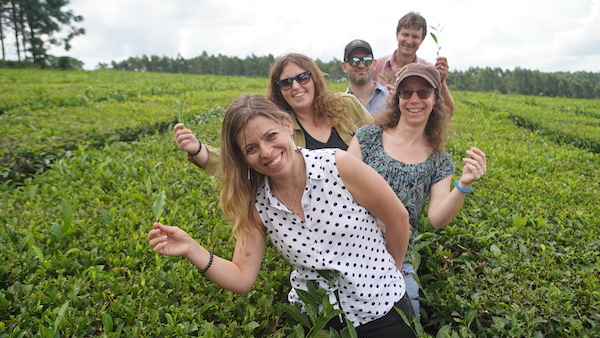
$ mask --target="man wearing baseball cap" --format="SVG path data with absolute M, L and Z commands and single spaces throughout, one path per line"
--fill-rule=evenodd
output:
M 389 91 L 386 87 L 374 81 L 373 78 L 374 67 L 376 63 L 370 44 L 363 40 L 355 39 L 346 45 L 344 52 L 344 57 L 340 67 L 348 77 L 350 84 L 346 92 L 354 95 L 359 99 L 370 113 L 374 115 L 385 108 L 387 95 Z

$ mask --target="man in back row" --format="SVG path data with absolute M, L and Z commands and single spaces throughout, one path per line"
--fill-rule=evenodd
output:
M 370 44 L 360 39 L 356 39 L 347 44 L 344 51 L 344 57 L 341 63 L 341 68 L 348 77 L 350 84 L 346 92 L 352 94 L 357 97 L 371 114 L 374 115 L 385 108 L 388 90 L 385 86 L 373 81 L 374 72 L 374 68 L 376 64 Z
M 425 18 L 419 14 L 414 12 L 410 12 L 401 18 L 398 23 L 396 31 L 397 49 L 391 54 L 377 59 L 374 68 L 373 80 L 383 85 L 387 85 L 389 90 L 395 90 L 396 73 L 405 66 L 410 63 L 417 63 L 432 64 L 421 58 L 417 57 L 416 53 L 427 34 L 427 24 Z M 454 101 L 449 91 L 446 81 L 446 77 L 448 73 L 448 65 L 446 57 L 437 57 L 435 67 L 440 74 L 441 80 L 441 94 L 448 109 L 451 116 L 453 116 L 455 107 Z

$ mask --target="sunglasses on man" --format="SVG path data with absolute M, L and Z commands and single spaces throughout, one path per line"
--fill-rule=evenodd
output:
M 371 56 L 366 56 L 361 58 L 355 57 L 353 57 L 346 60 L 346 61 L 350 66 L 354 67 L 358 67 L 361 61 L 366 66 L 370 66 L 373 62 L 374 58 Z
M 310 79 L 311 73 L 310 71 L 307 71 L 290 78 L 281 79 L 281 80 L 275 82 L 279 87 L 281 90 L 286 91 L 292 88 L 293 82 L 295 79 L 299 84 L 303 85 L 308 83 Z

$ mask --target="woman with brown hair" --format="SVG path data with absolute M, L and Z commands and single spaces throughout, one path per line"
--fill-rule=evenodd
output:
M 387 110 L 377 115 L 376 124 L 362 127 L 357 131 L 348 150 L 380 173 L 393 189 L 398 197 L 409 211 L 412 234 L 411 239 L 418 235 L 418 222 L 429 198 L 427 217 L 435 228 L 443 228 L 458 214 L 467 193 L 471 192 L 471 184 L 481 178 L 486 172 L 486 154 L 474 147 L 466 151 L 465 165 L 460 179 L 455 181 L 455 189 L 450 190 L 453 174 L 456 170 L 452 157 L 442 146 L 449 117 L 440 91 L 442 86 L 439 73 L 432 65 L 412 63 L 402 69 L 399 73 L 394 95 Z M 419 316 L 419 287 L 412 276 L 415 272 L 413 266 L 407 261 L 403 267 L 408 290 L 416 315 Z
M 267 98 L 276 104 L 279 108 L 288 113 L 293 124 L 293 138 L 297 145 L 308 149 L 337 148 L 346 150 L 356 129 L 363 125 L 373 122 L 373 118 L 356 97 L 350 94 L 342 93 L 333 93 L 327 90 L 325 76 L 313 60 L 303 54 L 292 53 L 276 59 L 270 70 Z M 188 152 L 188 160 L 198 166 L 205 169 L 206 173 L 220 175 L 221 170 L 219 162 L 220 152 L 218 148 L 205 145 L 198 141 L 191 130 L 180 123 L 174 126 L 175 141 L 181 150 Z

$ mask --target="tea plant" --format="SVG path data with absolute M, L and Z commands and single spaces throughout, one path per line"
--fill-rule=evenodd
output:
M 160 193 L 155 196 L 153 205 L 152 206 L 153 213 L 155 222 L 159 222 L 161 219 L 162 214 L 164 211 L 165 204 L 166 202 L 166 198 L 165 193 L 166 192 L 162 191 Z
M 307 290 L 295 289 L 303 304 L 297 303 L 288 306 L 287 310 L 292 320 L 291 326 L 293 325 L 291 333 L 287 335 L 287 338 L 291 338 L 334 337 L 341 337 L 343 338 L 358 337 L 352 322 L 344 316 L 345 326 L 339 333 L 333 329 L 326 330 L 324 326 L 331 320 L 342 315 L 343 311 L 339 309 L 335 309 L 324 289 L 320 289 L 314 281 L 308 281 Z M 294 324 L 294 321 L 299 324 Z
M 187 96 L 186 124 L 208 144 L 217 146 L 224 107 L 243 91 L 263 92 L 266 84 L 254 79 L 204 77 L 106 72 L 1 72 L 0 85 L 9 95 L 0 97 L 2 105 L 10 108 L 0 124 L 4 154 L 49 154 L 58 149 L 51 142 L 70 144 L 67 157 L 54 152 L 51 170 L 28 174 L 18 185 L 2 182 L 0 195 L 0 337 L 117 336 L 162 337 L 282 337 L 317 332 L 323 319 L 335 313 L 329 305 L 321 305 L 326 312 L 311 315 L 287 307 L 290 266 L 269 243 L 256 283 L 249 293 L 241 296 L 222 289 L 201 275 L 189 261 L 153 253 L 145 236 L 156 219 L 182 227 L 219 257 L 230 258 L 236 245 L 218 203 L 219 182 L 189 163 L 173 142 L 171 127 L 179 119 L 172 106 L 176 99 Z M 598 231 L 600 168 L 599 155 L 582 144 L 559 142 L 542 128 L 585 140 L 598 140 L 597 101 L 453 92 L 457 107 L 453 122 L 454 131 L 445 145 L 460 169 L 465 150 L 476 144 L 488 154 L 488 174 L 475 184 L 456 219 L 448 227 L 436 231 L 424 218 L 410 254 L 421 290 L 421 323 L 412 323 L 419 336 L 498 337 L 594 337 L 600 334 L 600 263 Z M 513 114 L 532 120 L 538 125 L 530 130 L 514 123 Z M 317 289 L 306 293 L 307 302 L 324 303 Z M 90 146 L 91 140 L 100 140 L 106 138 L 100 147 Z M 155 127 L 159 120 L 166 126 L 162 129 Z M 119 136 L 119 128 L 131 128 Z M 44 106 L 54 114 L 44 114 Z M 62 141 L 52 137 L 63 135 Z
M 543 136 L 514 128 L 508 118 L 491 119 L 493 127 L 503 132 L 488 134 L 489 125 L 479 123 L 479 114 L 455 115 L 457 130 L 448 149 L 458 157 L 476 140 L 488 156 L 489 170 L 483 180 L 477 183 L 454 224 L 435 233 L 431 232 L 431 226 L 423 219 L 423 232 L 416 242 L 417 259 L 425 313 L 424 326 L 432 325 L 436 329 L 450 324 L 463 322 L 476 335 L 495 332 L 498 336 L 572 335 L 580 330 L 594 332 L 598 330 L 599 287 L 588 284 L 597 280 L 599 255 L 592 250 L 599 242 L 586 236 L 581 224 L 587 224 L 597 230 L 598 224 L 593 220 L 600 211 L 598 207 L 588 204 L 598 198 L 598 173 L 590 173 L 590 168 L 597 168 L 600 163 L 597 156 L 584 151 L 558 146 Z M 544 300 L 549 294 L 577 294 L 583 289 L 590 291 L 590 296 L 569 303 L 570 309 Z M 549 264 L 556 264 L 565 254 L 576 260 L 587 257 L 568 268 L 559 264 L 556 269 L 548 269 Z M 507 97 L 500 100 L 488 99 L 489 110 L 500 112 Z M 580 283 L 563 283 L 565 269 L 581 278 Z M 486 138 L 471 137 L 485 132 Z M 559 243 L 566 246 L 560 249 L 554 246 Z M 561 312 L 560 320 L 552 314 Z M 477 103 L 470 101 L 469 106 L 476 107 Z M 466 98 L 459 94 L 460 103 Z M 562 177 L 559 182 L 553 177 Z M 474 97 L 484 96 L 467 94 Z
M 181 123 L 185 124 L 184 117 L 184 108 L 185 102 L 186 101 L 182 102 L 178 100 L 176 101 L 177 105 L 178 117 L 178 122 Z
M 9 182 L 16 186 L 35 172 L 50 168 L 57 160 L 71 156 L 72 151 L 80 147 L 101 147 L 112 142 L 136 140 L 140 136 L 169 130 L 173 124 L 183 118 L 183 106 L 181 116 L 172 112 L 172 104 L 184 96 L 182 103 L 196 108 L 198 112 L 225 106 L 235 98 L 245 93 L 264 93 L 267 79 L 249 78 L 241 84 L 235 77 L 153 73 L 115 72 L 101 70 L 88 72 L 76 71 L 24 70 L 0 69 L 0 85 L 3 93 L 0 97 L 0 110 L 4 112 L 1 116 L 0 135 L 0 182 Z

